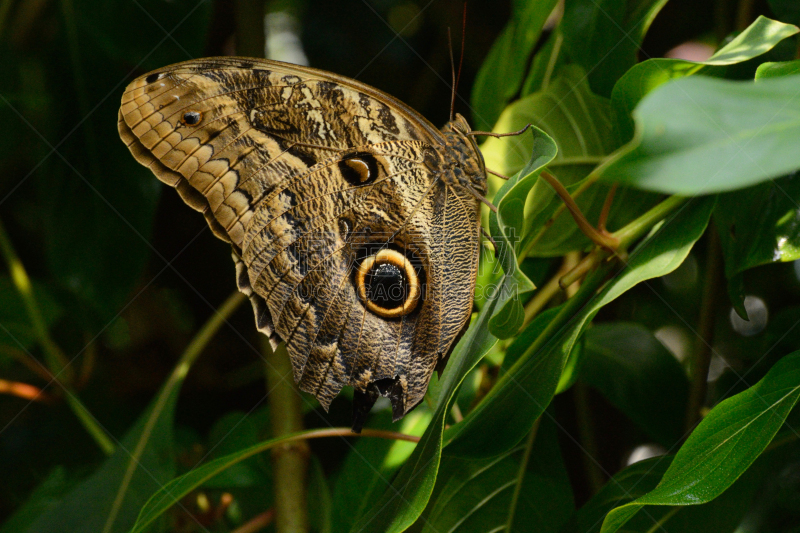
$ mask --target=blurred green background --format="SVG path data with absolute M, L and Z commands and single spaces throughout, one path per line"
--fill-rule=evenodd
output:
M 229 54 L 256 55 L 260 49 L 275 59 L 306 58 L 309 65 L 359 79 L 409 103 L 436 124 L 443 124 L 449 115 L 450 75 L 447 29 L 451 30 L 457 63 L 461 51 L 462 1 L 395 0 L 266 2 L 267 41 L 260 40 L 262 2 L 174 0 L 93 1 L 89 0 L 0 0 L 0 221 L 32 279 L 50 331 L 66 354 L 79 396 L 102 426 L 117 437 L 123 434 L 151 400 L 194 333 L 236 287 L 228 247 L 212 235 L 203 219 L 134 160 L 117 136 L 116 124 L 120 95 L 129 81 L 150 70 L 195 57 Z M 21 302 L 4 267 L 0 271 L 0 379 L 40 386 L 49 401 L 32 401 L 10 395 L 0 395 L 0 524 L 56 466 L 64 466 L 70 479 L 77 480 L 101 462 L 102 454 L 74 417 L 57 386 L 49 385 L 33 370 L 29 359 L 40 355 Z M 266 399 L 259 343 L 249 306 L 243 306 L 215 337 L 193 369 L 181 394 L 177 414 L 179 461 L 188 466 L 201 455 L 210 431 L 227 414 L 262 410 Z M 678 0 L 668 2 L 646 36 L 641 57 L 658 57 L 680 43 L 726 35 L 741 25 L 741 14 L 724 2 Z M 635 318 L 654 330 L 675 324 L 674 309 L 694 324 L 700 291 L 697 256 L 704 257 L 702 245 L 677 272 L 661 280 L 670 300 L 665 303 L 646 287 L 637 288 L 601 313 L 597 320 Z M 455 110 L 468 116 L 470 87 L 490 47 L 510 17 L 511 1 L 469 1 L 461 78 Z M 796 265 L 788 264 L 753 269 L 746 274 L 747 293 L 760 296 L 770 309 L 780 309 L 800 296 Z M 625 451 L 641 440 L 641 435 L 598 395 L 596 424 L 624 444 L 597 450 L 600 461 L 616 472 Z M 748 342 L 761 343 L 765 334 L 777 339 L 779 327 L 743 341 L 727 321 L 729 304 L 721 301 L 720 339 L 737 336 L 731 359 L 746 358 Z M 309 425 L 350 425 L 350 404 L 337 399 L 328 415 L 319 409 L 308 412 Z M 341 441 L 311 443 L 324 471 L 334 472 L 348 450 Z M 745 26 L 757 13 L 771 14 L 765 1 L 749 2 Z M 566 443 L 567 464 L 579 464 L 578 451 Z M 557 399 L 555 408 L 571 412 L 569 396 Z M 473 120 L 475 128 L 492 127 Z

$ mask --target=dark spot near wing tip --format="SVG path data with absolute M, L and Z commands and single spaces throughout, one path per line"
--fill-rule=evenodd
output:
M 189 125 L 195 125 L 199 123 L 201 119 L 201 113 L 194 111 L 189 111 L 184 114 L 183 118 L 185 123 Z
M 150 84 L 156 81 L 160 78 L 160 74 L 158 73 L 154 73 L 149 75 L 145 78 L 146 83 Z

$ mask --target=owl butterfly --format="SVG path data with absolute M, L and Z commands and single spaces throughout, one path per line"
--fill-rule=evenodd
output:
M 380 395 L 390 398 L 395 421 L 422 401 L 434 369 L 442 370 L 457 340 L 470 321 L 479 256 L 481 199 L 486 190 L 485 165 L 466 119 L 458 115 L 440 130 L 400 101 L 360 82 L 320 70 L 272 61 L 237 58 L 210 58 L 176 64 L 135 79 L 124 92 L 118 120 L 119 133 L 135 158 L 176 190 L 188 205 L 203 213 L 215 236 L 232 244 L 238 287 L 251 300 L 258 329 L 269 337 L 273 347 L 284 340 L 299 388 L 315 395 L 326 409 L 344 386 L 354 386 L 353 431 L 359 431 L 369 410 Z

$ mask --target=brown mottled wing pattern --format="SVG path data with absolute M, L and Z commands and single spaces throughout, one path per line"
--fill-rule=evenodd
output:
M 238 286 L 252 299 L 258 328 L 276 344 L 283 339 L 291 356 L 295 378 L 301 389 L 315 394 L 326 408 L 343 387 L 352 384 L 367 409 L 379 393 L 391 398 L 396 419 L 422 400 L 435 365 L 448 353 L 469 318 L 478 256 L 478 203 L 462 188 L 454 187 L 447 174 L 447 143 L 443 134 L 402 103 L 364 84 L 317 70 L 270 61 L 216 57 L 178 64 L 138 78 L 125 90 L 119 115 L 119 133 L 137 160 L 151 169 L 159 179 L 176 188 L 186 203 L 204 214 L 215 235 L 233 244 Z M 413 312 L 392 320 L 369 313 L 354 287 L 353 269 L 362 255 L 377 246 L 399 248 L 419 262 L 424 280 L 423 302 Z M 355 182 L 340 162 L 354 154 L 368 154 L 371 177 L 366 183 Z

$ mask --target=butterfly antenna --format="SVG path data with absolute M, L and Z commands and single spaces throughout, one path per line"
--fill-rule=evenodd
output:
M 531 127 L 530 123 L 524 127 L 516 132 L 504 133 L 500 133 L 481 131 L 472 131 L 466 134 L 470 136 L 489 136 L 497 138 L 511 136 L 515 136 L 520 135 L 526 131 L 527 129 Z
M 451 65 L 452 83 L 451 96 L 450 115 L 449 120 L 453 122 L 454 116 L 454 108 L 456 89 L 456 75 L 453 52 L 452 43 L 451 32 L 449 27 L 447 28 L 448 38 L 448 46 Z
M 454 85 L 453 94 L 453 99 L 454 101 L 456 92 L 460 79 L 461 74 L 465 50 L 465 33 L 466 27 L 467 5 L 466 0 L 463 5 L 462 28 L 462 33 L 461 48 L 459 64 L 457 74 Z M 452 60 L 452 50 L 451 52 L 451 62 Z M 452 116 L 452 109 L 451 114 Z

